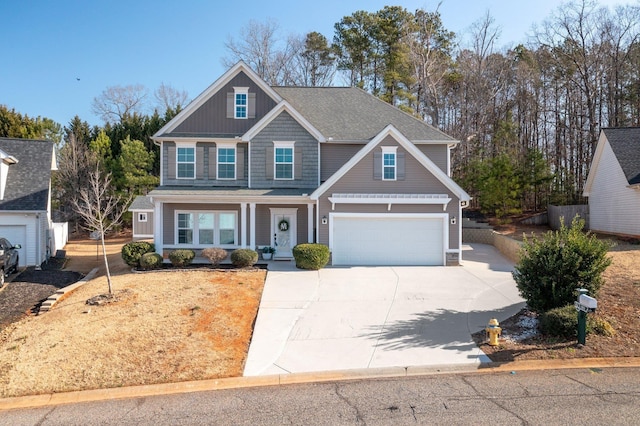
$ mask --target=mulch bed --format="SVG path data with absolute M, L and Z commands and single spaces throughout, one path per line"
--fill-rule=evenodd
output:
M 42 302 L 58 290 L 76 282 L 84 276 L 80 273 L 72 271 L 63 271 L 58 268 L 65 263 L 51 260 L 48 265 L 43 265 L 43 270 L 36 270 L 32 267 L 25 269 L 0 291 L 0 329 L 26 316 L 36 314 Z

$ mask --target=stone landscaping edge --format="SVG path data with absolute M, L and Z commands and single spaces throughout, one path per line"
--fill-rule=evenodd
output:
M 89 281 L 94 278 L 99 268 L 94 268 L 82 279 L 57 291 L 43 302 L 39 310 L 37 315 L 39 315 L 49 311 L 63 296 L 68 294 L 85 284 Z

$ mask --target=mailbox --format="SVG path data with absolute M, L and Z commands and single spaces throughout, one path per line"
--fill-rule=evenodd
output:
M 578 303 L 586 308 L 590 310 L 596 310 L 597 308 L 597 300 L 594 298 L 585 294 L 580 294 L 578 298 Z

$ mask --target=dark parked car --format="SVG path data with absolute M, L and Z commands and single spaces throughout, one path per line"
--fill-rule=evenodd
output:
M 19 263 L 19 255 L 18 251 L 21 247 L 20 243 L 14 246 L 5 238 L 0 238 L 0 287 L 4 286 L 6 276 L 13 272 L 17 271 Z

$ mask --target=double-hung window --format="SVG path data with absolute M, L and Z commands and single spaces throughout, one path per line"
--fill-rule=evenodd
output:
M 293 179 L 294 165 L 294 142 L 274 142 L 274 175 L 275 179 L 284 180 L 289 180 Z
M 177 147 L 177 178 L 191 179 L 195 178 L 195 147 Z
M 234 87 L 234 118 L 239 119 L 244 119 L 248 118 L 248 88 L 244 87 Z
M 396 180 L 397 176 L 397 152 L 396 154 L 397 147 L 382 147 L 382 180 Z
M 236 178 L 236 150 L 235 146 L 229 146 L 219 145 L 217 149 L 217 179 L 230 179 L 232 180 Z
M 208 246 L 212 245 L 229 246 L 236 246 L 238 242 L 237 217 L 237 212 L 219 211 L 180 211 L 176 213 L 176 244 L 183 244 L 193 246 Z

